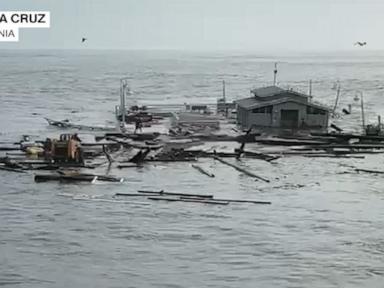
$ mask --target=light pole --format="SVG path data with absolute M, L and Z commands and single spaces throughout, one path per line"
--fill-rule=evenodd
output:
M 362 123 L 363 133 L 365 132 L 365 117 L 364 104 L 363 95 L 362 91 L 358 91 L 356 92 L 360 94 L 361 110 Z
M 125 124 L 125 118 L 126 114 L 125 107 L 125 99 L 126 89 L 128 86 L 128 79 L 127 77 L 125 78 L 121 78 L 120 81 L 120 113 L 122 117 L 122 122 L 124 126 Z

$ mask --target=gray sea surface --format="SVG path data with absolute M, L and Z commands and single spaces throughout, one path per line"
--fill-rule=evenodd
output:
M 161 163 L 137 169 L 110 171 L 113 175 L 125 177 L 126 181 L 122 183 L 68 185 L 55 183 L 34 183 L 32 174 L 22 174 L 0 171 L 0 287 L 383 287 L 384 273 L 384 205 L 383 176 L 354 172 L 350 166 L 382 170 L 383 154 L 369 154 L 363 159 L 341 159 L 284 157 L 272 164 L 254 159 L 244 159 L 239 164 L 272 181 L 268 184 L 253 179 L 212 159 L 200 160 L 202 166 L 214 172 L 217 177 L 209 178 L 200 174 L 187 163 Z M 271 84 L 273 76 L 273 62 L 279 62 L 278 82 L 282 86 L 308 91 L 308 82 L 312 78 L 314 99 L 332 107 L 335 100 L 335 82 L 339 81 L 342 89 L 338 111 L 352 103 L 352 115 L 339 117 L 331 121 L 348 131 L 361 132 L 360 102 L 354 99 L 361 91 L 364 96 L 367 122 L 375 122 L 377 115 L 384 115 L 384 52 L 370 52 L 276 55 L 233 52 L 127 51 L 68 51 L 62 50 L 20 51 L 0 50 L 0 142 L 16 141 L 25 133 L 42 140 L 48 135 L 57 135 L 63 131 L 48 127 L 43 117 L 68 120 L 89 125 L 114 125 L 114 107 L 118 104 L 119 78 L 127 76 L 133 92 L 131 96 L 143 103 L 174 103 L 195 102 L 214 103 L 221 94 L 221 81 L 226 80 L 227 99 L 249 97 L 251 88 Z M 272 201 L 272 205 L 236 204 L 215 206 L 187 203 L 149 202 L 143 199 L 113 199 L 116 192 L 133 192 L 144 189 L 213 194 L 218 197 Z M 233 149 L 225 143 L 220 143 L 221 149 Z M 107 201 L 96 201 L 95 195 Z

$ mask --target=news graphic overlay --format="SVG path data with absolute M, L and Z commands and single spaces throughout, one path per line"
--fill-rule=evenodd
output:
M 0 11 L 0 42 L 19 42 L 20 28 L 50 28 L 50 11 Z

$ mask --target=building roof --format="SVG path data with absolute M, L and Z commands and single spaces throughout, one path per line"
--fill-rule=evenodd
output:
M 258 88 L 251 90 L 251 94 L 252 93 L 258 98 L 263 98 L 259 100 L 267 100 L 268 98 L 269 97 L 278 95 L 282 94 L 281 96 L 282 97 L 287 97 L 284 94 L 289 94 L 302 97 L 306 99 L 310 97 L 310 95 L 307 95 L 301 92 L 293 90 L 294 89 L 284 89 L 277 86 L 268 86 L 266 87 Z
M 251 98 L 247 98 L 236 101 L 237 105 L 247 110 L 273 105 L 281 104 L 283 103 L 292 102 L 307 106 L 309 106 L 322 110 L 327 111 L 331 110 L 329 108 L 323 105 L 311 102 L 304 103 L 295 99 L 287 97 L 272 100 L 268 101 L 259 101 L 254 97 L 249 97 Z
M 266 87 L 258 88 L 251 90 L 251 93 L 258 97 L 267 97 L 282 93 L 282 92 L 287 91 L 277 86 L 268 86 Z
M 237 105 L 243 108 L 248 109 L 248 107 L 255 105 L 256 103 L 260 103 L 260 101 L 259 101 L 254 97 L 248 97 L 250 98 L 246 98 L 238 100 L 236 102 Z

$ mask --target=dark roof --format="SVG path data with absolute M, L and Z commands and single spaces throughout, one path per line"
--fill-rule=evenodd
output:
M 254 97 L 248 97 L 250 98 L 246 98 L 238 100 L 236 102 L 237 105 L 243 108 L 248 109 L 248 107 L 252 106 L 258 103 L 260 103 L 260 101 L 259 101 Z
M 258 88 L 251 90 L 251 93 L 255 95 L 256 97 L 261 98 L 266 98 L 282 94 L 288 94 L 299 96 L 305 98 L 311 97 L 301 92 L 296 91 L 292 89 L 283 89 L 277 86 L 268 86 L 266 87 Z M 282 95 L 282 98 L 286 96 Z
M 276 86 L 269 86 L 267 87 L 257 88 L 250 91 L 256 96 L 259 97 L 267 97 L 282 93 L 282 92 L 287 91 L 283 89 Z
M 323 105 L 316 103 L 310 102 L 304 103 L 295 99 L 287 97 L 272 100 L 268 101 L 259 101 L 254 97 L 250 97 L 252 98 L 247 98 L 236 101 L 237 105 L 247 110 L 250 110 L 256 108 L 279 104 L 289 102 L 294 102 L 302 105 L 314 107 L 321 110 L 327 111 L 331 110 L 329 108 Z

